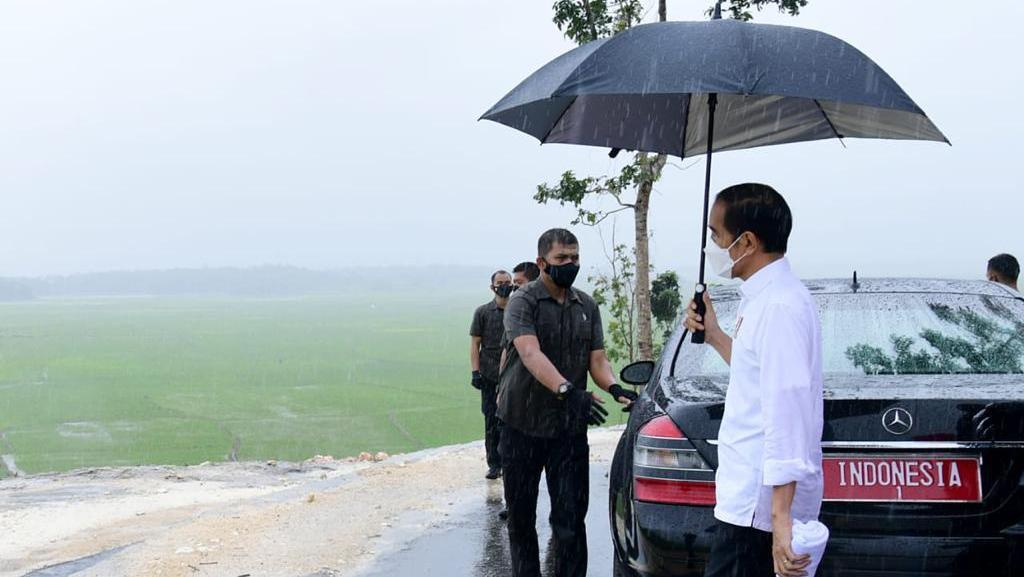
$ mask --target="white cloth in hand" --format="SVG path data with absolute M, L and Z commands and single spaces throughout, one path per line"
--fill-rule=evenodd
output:
M 805 570 L 808 577 L 814 577 L 817 568 L 821 561 L 824 554 L 829 536 L 829 529 L 817 520 L 804 523 L 797 521 L 793 522 L 791 548 L 797 556 L 807 554 L 811 556 L 811 563 Z

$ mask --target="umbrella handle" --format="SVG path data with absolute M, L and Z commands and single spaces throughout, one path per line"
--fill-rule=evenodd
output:
M 696 306 L 696 312 L 701 318 L 703 322 L 706 311 L 706 304 L 704 300 L 704 294 L 706 290 L 706 286 L 700 283 L 696 285 L 695 293 L 693 299 Z M 691 335 L 691 343 L 696 344 L 705 344 L 705 332 L 703 329 L 698 331 L 693 331 Z
M 701 234 L 701 244 L 699 281 L 696 285 L 694 299 L 697 314 L 701 316 L 703 323 L 706 312 L 706 305 L 704 301 L 704 294 L 706 290 L 705 276 L 706 253 L 709 215 L 710 186 L 714 133 L 714 124 L 718 98 L 716 93 L 709 93 L 708 98 L 708 120 L 706 166 L 704 189 L 704 201 L 702 214 L 703 224 Z M 691 342 L 695 344 L 705 344 L 705 330 L 692 332 Z

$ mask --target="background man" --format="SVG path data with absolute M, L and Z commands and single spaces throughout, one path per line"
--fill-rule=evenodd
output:
M 726 278 L 737 277 L 744 280 L 735 333 L 731 337 L 720 329 L 711 303 L 705 292 L 706 314 L 701 319 L 692 301 L 685 323 L 690 330 L 706 330 L 706 340 L 730 365 L 730 380 L 719 436 L 719 467 L 716 473 L 716 531 L 704 577 L 772 576 L 801 577 L 811 558 L 792 553 L 792 521 L 817 521 L 823 492 L 821 437 L 823 425 L 823 381 L 821 355 L 821 332 L 816 306 L 808 290 L 793 273 L 785 256 L 792 225 L 791 211 L 782 196 L 767 185 L 750 183 L 729 187 L 718 194 L 710 215 L 711 239 L 706 250 L 710 270 Z
M 513 284 L 516 290 L 517 290 L 540 277 L 540 270 L 536 263 L 528 261 L 524 261 L 515 266 L 513 270 Z M 502 341 L 501 346 L 502 350 L 501 354 L 499 367 L 502 368 L 506 365 L 508 344 L 507 335 Z
M 486 479 L 496 479 L 501 476 L 501 462 L 498 450 L 500 435 L 499 422 L 496 415 L 497 407 L 496 402 L 499 366 L 504 327 L 503 323 L 504 311 L 513 289 L 511 276 L 503 269 L 492 274 L 490 290 L 496 295 L 491 301 L 477 308 L 474 314 L 470 330 L 471 340 L 470 357 L 472 373 L 471 385 L 481 392 L 481 405 L 485 423 L 485 443 L 488 468 Z
M 588 568 L 585 522 L 589 499 L 589 447 L 586 434 L 588 424 L 602 424 L 607 413 L 598 403 L 603 403 L 586 388 L 588 371 L 595 382 L 621 403 L 629 405 L 637 396 L 617 385 L 604 348 L 600 311 L 591 296 L 572 287 L 579 270 L 579 248 L 577 238 L 566 229 L 550 229 L 539 238 L 537 264 L 542 272 L 539 281 L 526 284 L 510 300 L 505 318 L 506 337 L 510 340 L 507 363 L 501 374 L 499 416 L 504 424 L 500 448 L 504 471 L 504 485 L 513 573 L 515 577 L 540 577 L 540 568 L 536 526 L 536 509 L 541 473 L 545 471 L 551 504 L 550 522 L 553 535 L 555 577 L 585 577 Z
M 529 282 L 536 280 L 540 275 L 540 269 L 536 263 L 528 261 L 524 261 L 515 266 L 513 270 L 513 283 L 516 287 L 516 289 L 520 288 Z
M 996 282 L 1008 286 L 1014 290 L 1018 290 L 1017 282 L 1020 271 L 1020 267 L 1016 257 L 1006 253 L 994 256 L 988 261 L 987 276 L 989 281 Z

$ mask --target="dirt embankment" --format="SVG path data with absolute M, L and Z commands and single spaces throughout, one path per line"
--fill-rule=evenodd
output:
M 390 457 L 380 461 L 343 461 L 321 458 L 299 463 L 229 463 L 182 467 L 148 467 L 86 470 L 66 474 L 7 479 L 0 483 L 0 576 L 40 575 L 111 576 L 123 575 L 198 576 L 321 576 L 354 574 L 374 557 L 444 523 L 444 518 L 468 499 L 500 499 L 500 482 L 484 481 L 484 454 L 480 442 Z M 591 430 L 592 461 L 609 461 L 622 429 Z

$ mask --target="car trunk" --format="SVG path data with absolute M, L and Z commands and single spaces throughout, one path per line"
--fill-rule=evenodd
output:
M 854 398 L 826 399 L 823 444 L 826 473 L 826 498 L 820 519 L 836 533 L 876 533 L 884 526 L 889 534 L 918 535 L 994 536 L 1018 523 L 1024 512 L 1024 403 L 1017 401 L 985 401 L 951 398 L 914 398 L 895 400 Z M 723 402 L 680 402 L 661 396 L 662 408 L 711 466 L 717 468 L 717 436 L 724 408 Z

